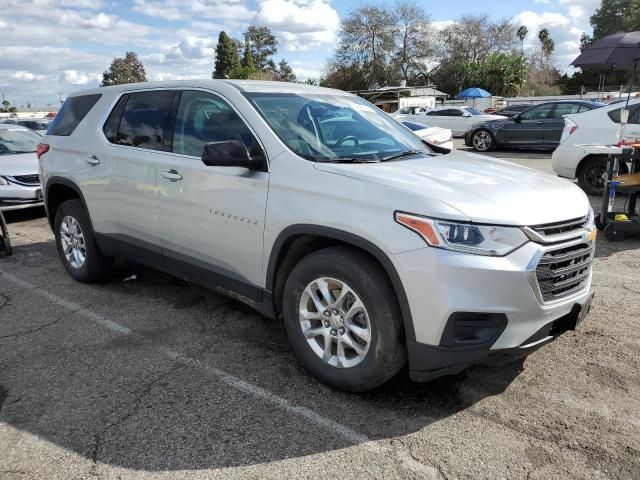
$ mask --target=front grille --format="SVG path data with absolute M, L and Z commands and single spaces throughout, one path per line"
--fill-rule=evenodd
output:
M 589 243 L 579 243 L 579 244 L 548 251 L 541 258 L 536 269 L 536 276 L 542 297 L 544 302 L 554 301 L 563 298 L 581 290 L 588 280 L 591 269 L 594 247 Z
M 575 219 L 559 222 L 535 226 L 529 227 L 533 230 L 543 236 L 551 236 L 582 229 L 587 221 L 587 216 Z
M 27 186 L 39 186 L 40 182 L 38 174 L 32 175 L 23 175 L 8 177 L 14 183 Z

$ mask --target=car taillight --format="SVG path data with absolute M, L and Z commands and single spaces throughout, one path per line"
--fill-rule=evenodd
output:
M 45 153 L 49 151 L 50 147 L 48 144 L 45 144 L 41 143 L 37 145 L 37 148 L 36 152 L 38 159 Z
M 564 142 L 577 130 L 578 126 L 576 123 L 571 120 L 567 118 L 565 118 L 565 126 L 564 128 L 561 136 L 560 143 Z

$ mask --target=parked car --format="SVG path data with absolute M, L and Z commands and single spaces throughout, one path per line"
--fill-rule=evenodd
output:
M 451 130 L 424 124 L 424 123 L 412 120 L 400 119 L 401 123 L 412 131 L 421 138 L 430 144 L 441 148 L 450 151 L 454 149 L 453 139 Z
M 591 195 L 600 195 L 604 187 L 603 178 L 606 168 L 607 158 L 598 147 L 604 145 L 614 145 L 618 143 L 619 137 L 621 113 L 624 106 L 619 103 L 615 103 L 599 109 L 577 115 L 569 115 L 564 118 L 565 125 L 560 143 L 553 153 L 552 158 L 553 169 L 560 176 L 572 179 L 577 178 L 579 184 L 585 192 Z M 630 111 L 624 137 L 625 141 L 640 140 L 640 104 L 637 100 L 630 103 Z M 621 164 L 620 168 L 623 173 L 629 172 L 627 164 Z
M 32 130 L 42 135 L 46 132 L 51 122 L 50 120 L 44 119 L 28 118 L 30 119 L 16 119 L 16 124 L 23 126 Z
M 0 210 L 11 210 L 34 207 L 43 205 L 41 193 L 41 187 L 38 172 L 38 160 L 36 154 L 36 148 L 42 136 L 22 126 L 6 124 L 0 124 Z
M 443 106 L 431 109 L 426 112 L 409 116 L 410 119 L 419 121 L 434 126 L 450 129 L 454 136 L 463 136 L 470 126 L 476 123 L 505 118 L 501 116 L 485 114 L 469 106 Z M 398 119 L 407 117 L 397 116 Z
M 588 311 L 591 299 L 591 263 L 594 246 L 593 212 L 583 191 L 565 180 L 504 161 L 456 151 L 443 155 L 434 153 L 418 137 L 366 100 L 342 91 L 282 82 L 214 80 L 186 80 L 111 86 L 71 94 L 38 147 L 48 217 L 62 263 L 72 277 L 85 283 L 102 279 L 114 257 L 123 256 L 219 289 L 270 317 L 282 318 L 293 350 L 309 371 L 332 387 L 358 392 L 374 388 L 394 376 L 408 361 L 412 379 L 423 381 L 459 371 L 476 362 L 520 358 L 577 325 Z
M 532 107 L 532 104 L 512 104 L 514 105 L 509 105 L 503 108 L 496 111 L 495 113 L 501 115 L 508 117 L 518 114 L 531 107 Z
M 402 115 L 414 115 L 422 113 L 425 113 L 429 109 L 425 107 L 421 107 L 413 106 L 411 107 L 405 107 L 400 109 L 392 114 L 390 114 L 394 117 L 396 117 Z
M 465 145 L 471 147 L 480 152 L 487 152 L 499 147 L 531 148 L 552 149 L 559 144 L 564 125 L 564 115 L 585 112 L 603 106 L 603 104 L 589 101 L 575 100 L 577 101 L 561 101 L 544 103 L 533 106 L 514 116 L 507 118 L 474 124 L 465 134 Z

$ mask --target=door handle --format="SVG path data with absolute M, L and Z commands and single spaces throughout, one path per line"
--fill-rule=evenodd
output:
M 536 122 L 538 123 L 536 124 L 541 124 L 545 123 L 541 120 Z
M 173 169 L 170 169 L 172 170 L 160 172 L 160 175 L 165 178 L 173 182 L 175 182 L 183 179 L 183 176 Z
M 96 155 L 92 155 L 86 158 L 86 162 L 93 166 L 100 164 L 100 160 Z

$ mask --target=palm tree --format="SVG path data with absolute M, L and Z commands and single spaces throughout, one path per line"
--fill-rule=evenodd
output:
M 522 25 L 517 30 L 517 36 L 521 42 L 522 50 L 523 52 L 524 50 L 524 41 L 528 33 L 528 30 L 526 26 Z
M 538 37 L 541 43 L 542 52 L 542 56 L 544 57 L 546 64 L 548 67 L 549 59 L 555 48 L 555 42 L 551 38 L 548 29 L 544 28 L 538 32 Z

